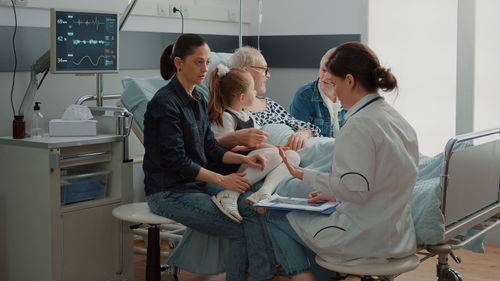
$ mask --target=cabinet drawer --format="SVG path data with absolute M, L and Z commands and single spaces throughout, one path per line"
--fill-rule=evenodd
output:
M 60 149 L 60 153 L 59 162 L 61 168 L 65 168 L 75 166 L 98 163 L 110 161 L 112 160 L 111 145 L 110 143 L 103 143 L 105 144 L 100 144 L 81 146 L 69 147 Z

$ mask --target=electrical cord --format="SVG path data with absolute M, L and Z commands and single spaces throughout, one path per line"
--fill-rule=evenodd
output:
M 12 5 L 14 14 L 15 22 L 14 31 L 12 39 L 12 43 L 15 61 L 14 62 L 14 66 L 12 82 L 10 98 L 11 100 L 11 106 L 13 111 L 13 115 L 16 116 L 13 101 L 13 96 L 15 81 L 16 74 L 18 61 L 17 60 L 17 54 L 15 44 L 15 38 L 16 36 L 18 23 L 17 22 L 17 15 L 15 7 L 14 0 L 11 0 Z
M 179 13 L 181 16 L 181 21 L 182 25 L 181 34 L 185 33 L 184 32 L 184 19 L 183 14 L 181 10 L 175 7 L 173 7 L 173 11 L 174 13 L 179 12 Z

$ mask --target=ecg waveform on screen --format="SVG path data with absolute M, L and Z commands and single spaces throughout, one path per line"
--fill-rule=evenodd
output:
M 100 22 L 96 16 L 95 19 L 91 21 L 87 20 L 83 21 L 80 19 L 75 19 L 73 20 L 73 24 L 76 24 L 80 26 L 80 25 L 85 24 L 86 26 L 91 25 L 96 25 L 96 30 L 99 30 L 99 25 L 104 25 L 107 23 L 105 22 Z
M 85 44 L 95 45 L 99 44 L 100 45 L 104 45 L 106 42 L 103 40 L 97 40 L 93 39 L 85 40 L 74 39 L 73 41 L 73 45 L 77 45 L 82 44 L 87 45 Z
M 98 65 L 100 60 L 103 59 L 105 59 L 105 56 L 100 56 L 98 57 L 96 62 L 94 63 L 90 57 L 91 56 L 85 56 L 81 58 L 79 62 L 77 62 L 73 61 L 73 64 L 78 65 L 80 65 L 81 64 L 83 60 L 87 58 L 93 66 L 97 66 Z

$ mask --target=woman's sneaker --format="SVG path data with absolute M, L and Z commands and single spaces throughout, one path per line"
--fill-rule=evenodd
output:
M 221 212 L 234 221 L 240 224 L 242 218 L 238 211 L 237 201 L 239 196 L 238 192 L 230 190 L 224 190 L 211 197 L 211 199 Z

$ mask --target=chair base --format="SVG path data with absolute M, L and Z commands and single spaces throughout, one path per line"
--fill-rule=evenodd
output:
M 417 256 L 414 254 L 403 258 L 390 259 L 388 263 L 363 264 L 359 265 L 352 265 L 336 264 L 328 262 L 318 256 L 315 258 L 318 265 L 333 271 L 341 273 L 363 277 L 377 276 L 384 280 L 393 280 L 395 275 L 396 276 L 414 269 L 421 263 Z
M 146 281 L 161 281 L 161 271 L 168 269 L 167 275 L 170 275 L 172 281 L 177 281 L 178 279 L 177 275 L 178 269 L 176 268 L 162 268 L 160 264 L 160 231 L 159 224 L 170 224 L 175 223 L 174 221 L 151 213 L 146 202 L 134 203 L 127 204 L 114 208 L 112 212 L 113 216 L 121 220 L 136 224 L 149 224 L 148 233 L 146 267 Z

